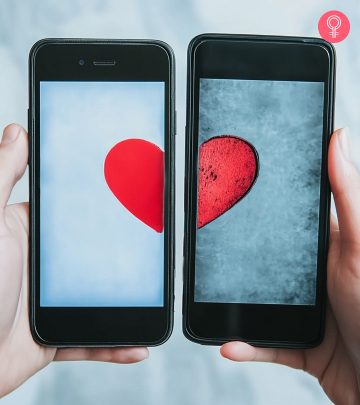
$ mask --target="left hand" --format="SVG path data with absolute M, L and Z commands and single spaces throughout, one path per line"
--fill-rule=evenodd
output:
M 143 347 L 131 348 L 76 348 L 62 349 L 50 348 L 38 345 L 32 338 L 29 325 L 28 266 L 29 211 L 28 203 L 7 205 L 10 194 L 14 185 L 24 174 L 28 158 L 28 136 L 24 129 L 17 125 L 13 124 L 5 128 L 0 148 L 0 303 L 0 398 L 14 390 L 31 376 L 54 360 L 58 361 L 69 360 L 88 360 L 121 363 L 133 363 L 146 359 L 148 355 L 148 349 Z

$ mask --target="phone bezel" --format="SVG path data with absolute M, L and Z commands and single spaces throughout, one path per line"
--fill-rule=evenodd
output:
M 193 38 L 188 49 L 186 155 L 185 184 L 184 274 L 183 309 L 183 332 L 187 338 L 197 343 L 218 345 L 233 340 L 243 340 L 258 346 L 287 347 L 313 347 L 319 344 L 323 338 L 326 306 L 326 261 L 329 232 L 330 190 L 327 174 L 327 150 L 333 126 L 335 79 L 335 53 L 332 45 L 318 38 L 215 34 L 203 34 Z M 200 77 L 264 80 L 292 80 L 325 81 L 324 116 L 320 207 L 316 305 L 228 304 L 194 302 L 194 295 L 197 188 L 198 118 L 198 85 Z M 311 63 L 315 63 L 313 69 L 308 69 Z
M 164 42 L 152 40 L 45 39 L 36 43 L 30 51 L 29 60 L 29 114 L 30 156 L 29 160 L 30 174 L 29 179 L 30 185 L 30 320 L 32 335 L 38 343 L 49 346 L 62 347 L 70 347 L 86 346 L 92 347 L 113 346 L 154 346 L 164 343 L 170 336 L 173 328 L 174 236 L 174 188 L 175 184 L 174 157 L 175 111 L 174 55 L 172 49 Z M 72 81 L 165 81 L 165 87 L 165 157 L 164 206 L 164 307 L 40 307 L 40 240 L 39 236 L 40 206 L 39 194 L 40 190 L 40 162 L 39 158 L 40 144 L 40 133 L 39 84 L 41 80 Z M 106 64 L 102 65 L 94 64 L 93 60 L 117 60 L 115 65 Z M 79 63 L 80 58 L 84 60 L 84 64 Z

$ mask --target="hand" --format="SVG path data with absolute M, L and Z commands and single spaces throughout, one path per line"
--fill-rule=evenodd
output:
M 28 298 L 28 203 L 7 205 L 11 191 L 16 182 L 22 177 L 26 168 L 28 157 L 28 136 L 24 129 L 17 125 L 13 124 L 5 128 L 0 148 L 0 303 L 0 398 L 13 390 L 25 381 L 32 375 L 54 360 L 90 360 L 120 363 L 133 363 L 143 360 L 148 357 L 148 348 L 128 348 L 100 349 L 75 348 L 64 349 L 48 348 L 38 345 L 32 338 L 29 327 Z
M 327 275 L 328 305 L 325 335 L 323 342 L 317 348 L 302 350 L 262 348 L 256 348 L 242 342 L 229 342 L 222 346 L 221 353 L 224 357 L 236 361 L 256 361 L 277 363 L 304 370 L 316 377 L 331 400 L 338 404 L 344 404 L 348 405 L 360 403 L 360 392 L 359 388 L 360 376 L 360 177 L 351 159 L 347 135 L 344 129 L 335 131 L 330 142 L 328 161 L 329 168 L 328 172 L 338 216 L 338 223 L 335 217 L 331 217 L 330 243 L 329 247 Z

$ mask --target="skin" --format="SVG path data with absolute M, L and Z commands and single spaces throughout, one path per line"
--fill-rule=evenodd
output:
M 281 364 L 297 369 L 301 369 L 316 377 L 327 395 L 334 403 L 350 405 L 360 403 L 360 177 L 352 160 L 348 138 L 345 129 L 334 131 L 330 144 L 328 159 L 328 172 L 337 212 L 338 220 L 334 217 L 331 218 L 330 242 L 328 256 L 327 279 L 328 303 L 326 327 L 324 340 L 317 348 L 302 350 L 288 349 L 256 348 L 243 342 L 228 342 L 219 349 L 223 357 L 239 362 L 248 361 L 270 362 Z
M 82 360 L 102 361 L 127 364 L 141 361 L 149 357 L 147 348 L 134 348 L 64 349 L 48 348 L 38 345 L 33 339 L 30 332 L 28 310 L 28 236 L 29 224 L 28 203 L 24 203 L 7 205 L 10 194 L 14 185 L 23 175 L 27 165 L 28 157 L 28 136 L 24 129 L 17 125 L 11 124 L 5 128 L 0 146 L 0 300 L 1 304 L 0 317 L 0 398 L 12 391 L 41 369 L 53 361 Z

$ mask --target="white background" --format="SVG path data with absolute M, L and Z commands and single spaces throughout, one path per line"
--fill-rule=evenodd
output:
M 182 259 L 184 143 L 186 74 L 186 55 L 188 43 L 193 36 L 205 32 L 218 32 L 317 36 L 317 22 L 322 14 L 331 9 L 337 9 L 347 14 L 352 24 L 350 36 L 336 47 L 338 62 L 337 66 L 336 127 L 349 126 L 353 144 L 352 151 L 360 164 L 359 110 L 360 74 L 360 5 L 358 0 L 335 1 L 321 0 L 303 0 L 295 2 L 286 0 L 160 0 L 120 0 L 79 0 L 67 1 L 45 0 L 2 0 L 0 4 L 0 126 L 16 121 L 26 126 L 27 92 L 27 54 L 33 43 L 42 37 L 158 38 L 169 42 L 176 53 L 177 69 L 177 97 L 178 125 L 176 165 L 177 169 L 177 236 L 175 329 L 170 341 L 161 347 L 151 349 L 150 358 L 141 364 L 130 366 L 91 363 L 53 364 L 39 373 L 15 392 L 1 401 L 1 405 L 83 405 L 102 404 L 183 405 L 241 404 L 250 405 L 316 405 L 329 403 L 315 379 L 302 372 L 275 365 L 263 364 L 237 364 L 222 359 L 216 347 L 199 346 L 185 340 L 181 332 L 181 281 Z M 16 188 L 12 201 L 27 199 L 27 177 Z

